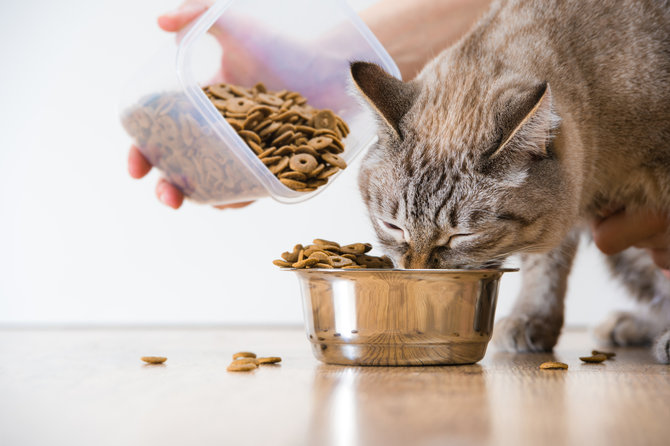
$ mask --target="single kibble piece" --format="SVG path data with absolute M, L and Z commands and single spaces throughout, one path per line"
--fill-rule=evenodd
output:
M 149 364 L 160 364 L 164 363 L 167 359 L 166 357 L 152 356 L 144 356 L 140 358 L 142 359 L 141 360 Z
M 243 352 L 238 352 L 232 355 L 233 360 L 240 358 L 256 358 L 257 356 L 255 353 L 251 352 L 241 351 Z
M 233 362 L 227 367 L 227 371 L 232 372 L 245 372 L 254 370 L 259 367 L 258 366 L 258 365 L 251 363 L 241 363 Z
M 600 363 L 606 360 L 607 356 L 603 354 L 594 354 L 596 355 L 582 357 L 578 358 L 582 361 L 588 363 Z
M 243 357 L 241 358 L 235 359 L 232 363 L 238 364 L 236 363 L 243 364 L 248 363 L 258 365 L 259 363 L 259 359 L 255 358 L 247 357 Z
M 260 357 L 262 358 L 258 358 L 259 365 L 260 364 L 272 364 L 281 362 L 281 357 Z
M 545 362 L 540 365 L 540 369 L 550 370 L 555 369 L 568 369 L 568 365 L 564 363 L 560 362 L 555 362 L 551 361 L 549 362 Z
M 592 355 L 605 355 L 607 359 L 610 359 L 616 356 L 616 353 L 614 352 L 608 352 L 596 350 L 592 350 Z

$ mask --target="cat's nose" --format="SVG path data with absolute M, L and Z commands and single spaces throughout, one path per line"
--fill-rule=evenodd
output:
M 430 264 L 431 262 L 431 258 L 430 253 L 424 254 L 425 253 L 408 252 L 405 256 L 403 260 L 403 267 L 407 269 L 427 269 L 431 268 Z

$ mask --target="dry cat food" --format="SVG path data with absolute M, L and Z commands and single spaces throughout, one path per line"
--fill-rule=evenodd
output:
M 355 269 L 365 268 L 384 269 L 394 268 L 392 260 L 386 256 L 377 257 L 366 254 L 373 248 L 370 243 L 357 243 L 346 245 L 341 245 L 336 242 L 323 239 L 315 239 L 311 245 L 304 246 L 300 244 L 294 246 L 293 251 L 281 254 L 282 259 L 274 260 L 273 264 L 285 268 L 298 268 Z
M 234 361 L 227 367 L 227 371 L 232 372 L 240 372 L 240 371 L 244 372 L 253 370 L 259 367 L 258 366 L 257 364 L 241 362 Z
M 338 155 L 344 151 L 343 139 L 349 134 L 349 128 L 341 118 L 329 110 L 318 110 L 307 104 L 307 100 L 298 93 L 285 90 L 274 92 L 268 91 L 264 85 L 260 83 L 249 89 L 227 84 L 217 84 L 203 88 L 204 92 L 226 120 L 276 177 L 287 187 L 302 192 L 310 192 L 327 183 L 329 177 L 348 166 L 346 162 Z
M 164 363 L 167 359 L 166 357 L 152 356 L 144 356 L 140 358 L 142 359 L 141 360 L 149 364 L 160 364 Z
M 592 350 L 592 355 L 602 355 L 606 356 L 607 359 L 610 359 L 616 356 L 616 353 L 614 352 L 608 352 L 596 350 Z
M 233 360 L 235 360 L 241 358 L 256 358 L 256 354 L 252 352 L 238 352 L 234 354 L 233 355 Z
M 264 357 L 258 358 L 259 365 L 260 364 L 273 364 L 281 362 L 281 357 L 276 357 L 272 356 L 270 357 Z
M 592 354 L 594 355 L 590 356 L 579 357 L 580 360 L 587 363 L 600 363 L 608 359 L 606 355 L 602 354 Z
M 342 140 L 348 135 L 349 129 L 346 123 L 331 111 L 313 109 L 299 93 L 286 91 L 270 92 L 261 83 L 250 89 L 219 83 L 202 89 L 212 103 L 250 148 L 282 183 L 291 189 L 309 192 L 327 183 L 329 177 L 347 165 L 339 155 L 345 150 Z M 212 204 L 250 199 L 265 194 L 261 185 L 244 162 L 231 152 L 222 150 L 222 142 L 201 113 L 184 94 L 169 92 L 147 96 L 122 116 L 122 124 L 151 163 L 162 171 L 166 179 L 181 189 L 184 194 L 194 201 Z
M 227 368 L 227 371 L 232 372 L 243 372 L 255 370 L 257 368 L 262 364 L 275 364 L 281 361 L 281 357 L 276 357 L 274 356 L 257 358 L 256 354 L 252 352 L 238 352 L 233 355 L 233 360 Z
M 545 362 L 540 365 L 540 369 L 545 369 L 549 370 L 556 369 L 568 369 L 568 365 L 564 363 L 560 362 L 557 362 L 552 361 L 548 362 Z

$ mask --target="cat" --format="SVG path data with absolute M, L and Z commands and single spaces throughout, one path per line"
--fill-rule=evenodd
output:
M 399 81 L 371 62 L 352 62 L 351 74 L 356 91 L 378 118 L 379 140 L 365 155 L 359 175 L 359 188 L 382 247 L 402 268 L 497 268 L 510 254 L 522 255 L 522 288 L 510 316 L 499 321 L 494 332 L 494 343 L 504 351 L 550 351 L 557 342 L 563 323 L 564 301 L 571 264 L 587 221 L 614 207 L 632 211 L 643 208 L 670 213 L 670 2 L 658 0 L 498 0 L 465 37 L 430 61 L 411 82 Z M 601 339 L 617 345 L 635 345 L 655 342 L 654 353 L 659 362 L 670 363 L 670 280 L 664 277 L 645 252 L 633 248 L 606 258 L 612 271 L 644 308 L 640 313 L 617 313 L 595 331 Z

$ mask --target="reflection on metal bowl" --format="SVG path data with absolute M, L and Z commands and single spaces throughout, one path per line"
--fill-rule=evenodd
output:
M 406 365 L 470 364 L 482 360 L 492 333 L 498 290 L 499 280 L 503 273 L 517 270 L 511 269 L 481 270 L 349 270 L 296 269 L 301 288 L 307 334 L 317 359 L 330 364 L 357 365 Z

